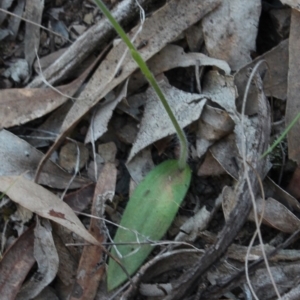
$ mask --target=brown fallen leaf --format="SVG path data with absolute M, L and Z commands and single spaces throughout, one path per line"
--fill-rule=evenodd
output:
M 86 185 L 79 189 L 66 195 L 63 200 L 66 203 L 75 211 L 81 212 L 87 208 L 90 204 L 92 200 L 93 193 L 95 188 L 95 184 L 93 183 L 89 183 L 91 184 Z
M 95 61 L 76 79 L 69 84 L 57 87 L 55 89 L 49 88 L 37 88 L 7 89 L 1 90 L 0 97 L 0 128 L 6 128 L 25 123 L 38 118 L 52 111 L 61 105 L 74 95 L 95 65 L 102 58 L 102 52 Z
M 88 232 L 70 207 L 51 192 L 39 185 L 20 176 L 0 176 L 0 191 L 6 194 L 10 199 L 42 217 L 54 221 L 74 232 L 88 242 L 94 245 L 99 245 L 98 241 Z
M 33 250 L 34 246 L 34 236 L 33 227 L 30 227 L 27 231 L 23 233 L 5 253 L 0 263 L 0 291 L 1 297 L 5 295 L 6 299 L 15 299 L 17 294 L 20 289 L 22 284 L 35 262 Z
M 74 300 L 78 299 L 87 300 L 93 300 L 97 292 L 98 286 L 104 275 L 105 271 L 105 263 L 102 251 L 96 246 L 91 246 L 89 245 L 84 247 L 78 267 L 76 280 L 73 286 L 73 290 L 70 299 Z M 92 207 L 92 216 L 103 218 L 104 216 L 104 208 L 106 200 L 112 201 L 114 195 L 117 173 L 117 169 L 113 163 L 106 163 L 100 175 L 95 189 Z M 91 218 L 89 230 L 90 234 L 94 236 L 100 244 L 106 241 L 105 226 L 103 225 L 103 221 L 95 218 Z M 77 293 L 80 289 L 80 294 Z
M 50 88 L 24 89 L 26 88 L 14 89 L 7 89 L 1 90 L 0 99 L 0 128 L 7 128 L 25 123 L 38 118 L 52 111 L 69 99 L 64 95 L 68 95 L 71 97 L 77 90 L 79 86 L 77 79 L 70 84 L 56 88 L 62 95 Z
M 299 229 L 300 225 L 300 221 L 292 212 L 279 202 L 273 198 L 269 198 L 264 201 L 259 197 L 257 200 L 257 212 L 260 217 L 263 212 L 263 223 L 279 230 L 286 233 L 293 233 Z M 255 216 L 250 212 L 249 219 L 253 221 Z

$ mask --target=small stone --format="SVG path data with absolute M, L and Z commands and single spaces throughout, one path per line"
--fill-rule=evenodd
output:
M 83 20 L 86 24 L 91 25 L 93 23 L 94 19 L 93 14 L 91 13 L 89 13 L 85 15 Z
M 117 150 L 116 145 L 112 142 L 111 142 L 104 144 L 100 144 L 98 147 L 98 154 L 102 157 L 105 162 L 115 162 L 115 158 Z
M 59 156 L 59 162 L 58 160 L 59 165 L 65 169 L 69 172 L 73 172 L 74 171 L 76 167 L 77 157 L 77 145 L 74 143 L 70 142 L 68 143 L 62 147 Z M 89 153 L 88 149 L 83 145 L 85 144 L 77 143 L 79 148 L 80 155 L 79 164 L 79 169 L 83 168 L 86 164 L 89 158 Z

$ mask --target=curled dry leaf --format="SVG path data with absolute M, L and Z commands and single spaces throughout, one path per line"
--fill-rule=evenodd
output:
M 201 53 L 186 53 L 182 47 L 176 45 L 168 44 L 159 52 L 148 61 L 148 66 L 151 71 L 155 76 L 171 69 L 179 67 L 186 67 L 193 66 L 197 64 L 200 66 L 214 66 L 225 72 L 225 74 L 229 75 L 231 70 L 227 62 L 217 59 L 209 57 Z M 132 75 L 132 79 L 129 84 L 129 90 L 131 91 L 136 90 L 146 83 L 146 80 L 139 70 Z
M 237 93 L 233 78 L 232 76 L 222 76 L 219 72 L 215 71 L 210 71 L 205 75 L 203 82 L 203 94 L 209 96 L 210 100 L 219 105 L 227 112 L 234 122 L 239 122 L 240 120 L 236 118 L 237 112 L 235 102 L 237 95 Z
M 201 158 L 203 154 L 207 151 L 208 147 L 210 146 L 216 141 L 222 138 L 232 132 L 234 128 L 234 123 L 226 111 L 213 107 L 209 105 L 206 105 L 200 118 L 198 123 L 197 138 L 196 142 L 197 152 L 198 157 Z
M 275 199 L 293 211 L 294 210 L 298 212 L 300 212 L 300 206 L 299 201 L 298 201 L 290 194 L 279 186 L 268 177 L 264 180 L 264 187 L 266 199 L 270 197 Z
M 204 230 L 207 226 L 212 217 L 213 214 L 209 211 L 207 210 L 205 206 L 203 206 L 194 216 L 190 218 L 180 227 L 180 231 L 177 235 L 175 239 L 175 241 L 179 241 L 194 242 L 197 237 L 199 232 Z
M 4 193 L 13 201 L 32 211 L 40 216 L 58 223 L 72 231 L 88 242 L 94 245 L 99 245 L 98 241 L 88 232 L 69 206 L 52 193 L 41 186 L 20 176 L 0 176 L 0 190 Z
M 149 297 L 163 297 L 167 292 L 167 294 L 172 290 L 172 286 L 171 283 L 165 283 L 159 284 L 155 283 L 157 284 L 141 284 L 139 291 L 141 294 L 141 295 Z

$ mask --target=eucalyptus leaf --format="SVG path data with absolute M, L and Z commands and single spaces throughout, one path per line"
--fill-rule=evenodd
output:
M 154 247 L 151 245 L 151 241 L 158 241 L 163 237 L 171 224 L 189 187 L 191 178 L 191 170 L 187 164 L 183 170 L 179 170 L 177 160 L 168 160 L 154 168 L 136 188 L 126 207 L 119 227 L 116 233 L 114 240 L 115 245 L 112 249 L 111 254 L 118 258 L 130 275 L 134 274 L 148 256 Z M 121 284 L 126 281 L 127 277 L 118 264 L 110 258 L 107 275 L 108 290 L 112 290 Z

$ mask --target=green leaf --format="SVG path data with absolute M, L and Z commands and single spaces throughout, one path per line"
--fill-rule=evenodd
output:
M 154 247 L 148 244 L 137 244 L 152 241 L 158 241 L 163 237 L 174 219 L 181 203 L 185 196 L 190 184 L 191 175 L 191 171 L 188 165 L 182 170 L 179 170 L 177 160 L 168 160 L 159 165 L 150 172 L 142 182 L 138 185 L 128 203 L 124 212 L 120 225 L 131 230 L 127 230 L 119 227 L 114 239 L 118 252 L 113 246 L 111 254 L 118 258 L 130 275 L 134 274 L 148 256 Z M 126 281 L 127 277 L 118 264 L 110 258 L 109 263 L 107 277 L 108 290 L 112 290 L 121 284 Z M 124 245 L 118 245 L 118 243 L 132 243 Z M 120 253 L 122 257 L 117 256 Z

